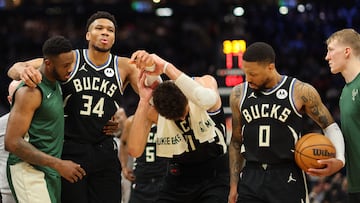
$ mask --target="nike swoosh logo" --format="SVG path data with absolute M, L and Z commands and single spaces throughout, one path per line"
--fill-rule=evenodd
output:
M 52 93 L 49 93 L 46 97 L 49 99 L 51 97 Z

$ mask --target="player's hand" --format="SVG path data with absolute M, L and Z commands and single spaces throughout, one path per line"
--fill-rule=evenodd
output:
M 24 68 L 23 72 L 20 73 L 20 79 L 25 82 L 26 85 L 30 87 L 36 87 L 37 85 L 37 84 L 41 83 L 42 77 L 42 75 L 39 70 L 36 69 L 32 66 L 28 65 Z
M 239 194 L 235 191 L 234 193 L 232 190 L 230 190 L 228 198 L 228 203 L 236 203 L 238 195 Z
M 109 120 L 105 125 L 103 128 L 103 133 L 107 135 L 114 136 L 118 131 L 119 133 L 120 127 L 120 123 L 116 121 L 112 120 Z
M 135 64 L 138 69 L 147 71 L 151 72 L 153 71 L 155 67 L 152 66 L 155 64 L 155 63 L 153 59 L 149 53 L 144 50 L 139 50 L 135 52 L 134 52 L 131 57 L 130 59 L 130 63 Z M 151 67 L 153 68 L 150 68 Z
M 114 136 L 119 136 L 124 127 L 124 123 L 127 118 L 127 116 L 125 111 L 123 108 L 119 108 L 112 117 L 111 120 L 109 120 L 103 128 L 103 133 L 105 133 L 107 135 L 112 135 L 110 136 L 116 135 Z
M 133 172 L 134 171 L 126 167 L 125 167 L 121 169 L 123 170 L 122 171 L 125 178 L 132 182 L 135 181 L 135 176 Z
M 138 83 L 137 84 L 138 86 L 140 99 L 145 101 L 150 102 L 150 101 L 152 97 L 153 88 L 154 88 L 159 84 L 158 81 L 156 81 L 150 86 L 146 86 L 144 82 L 146 77 L 146 75 L 145 71 L 141 71 L 139 75 Z
M 133 53 L 130 60 L 130 63 L 135 64 L 140 70 L 144 70 L 147 74 L 152 75 L 160 75 L 165 72 L 164 71 L 165 64 L 168 62 L 166 61 L 155 54 L 151 54 L 143 50 L 140 50 Z
M 59 165 L 56 170 L 58 171 L 60 175 L 68 181 L 72 183 L 74 183 L 82 179 L 86 174 L 85 170 L 80 166 L 81 165 L 73 162 L 74 161 L 66 160 L 61 160 L 60 164 Z
M 317 176 L 330 176 L 337 172 L 342 168 L 343 168 L 343 162 L 340 160 L 335 158 L 331 158 L 329 159 L 325 159 L 316 161 L 320 164 L 326 165 L 324 166 L 326 167 L 319 169 L 313 168 L 309 168 L 307 172 L 308 175 Z

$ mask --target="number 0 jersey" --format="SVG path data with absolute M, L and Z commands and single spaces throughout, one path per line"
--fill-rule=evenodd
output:
M 294 152 L 295 144 L 301 134 L 302 124 L 302 116 L 297 110 L 293 101 L 293 89 L 296 79 L 287 76 L 283 76 L 282 81 L 274 88 L 266 92 L 259 91 L 255 92 L 249 87 L 247 81 L 244 85 L 244 92 L 240 104 L 243 141 L 242 149 L 241 150 L 246 160 L 251 161 L 271 164 L 291 161 L 294 160 Z
M 102 132 L 103 127 L 111 118 L 115 113 L 119 105 L 116 103 L 120 101 L 122 93 L 122 83 L 118 69 L 118 60 L 117 56 L 110 54 L 107 62 L 101 66 L 95 66 L 88 58 L 87 53 L 87 49 L 76 50 L 76 64 L 69 80 L 62 84 L 64 99 L 65 133 L 65 139 L 75 141 L 79 143 L 98 143 L 107 138 Z

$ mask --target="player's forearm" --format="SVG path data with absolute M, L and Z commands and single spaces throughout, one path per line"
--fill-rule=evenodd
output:
M 19 139 L 18 141 L 6 145 L 6 150 L 14 154 L 24 161 L 34 165 L 43 166 L 47 166 L 56 169 L 58 163 L 60 159 L 49 155 L 41 151 L 36 148 L 31 144 L 22 139 Z
M 239 181 L 240 172 L 242 168 L 244 160 L 241 154 L 240 149 L 240 145 L 232 140 L 230 143 L 229 148 L 229 159 L 230 177 L 230 185 L 237 185 Z
M 24 69 L 26 67 L 26 63 L 24 62 L 18 62 L 16 63 L 12 66 L 10 68 L 7 73 L 7 75 L 11 78 L 15 80 L 20 80 L 20 74 Z
M 120 148 L 119 155 L 120 161 L 122 168 L 123 168 L 127 167 L 128 155 L 127 150 L 127 146 L 120 141 Z
M 147 114 L 149 109 L 149 104 L 147 101 L 140 99 L 137 109 L 134 115 L 133 121 L 130 129 L 129 134 L 127 141 L 128 154 L 129 153 L 132 157 L 140 157 L 143 152 L 146 145 L 148 133 L 149 133 L 151 126 L 151 121 L 147 118 Z

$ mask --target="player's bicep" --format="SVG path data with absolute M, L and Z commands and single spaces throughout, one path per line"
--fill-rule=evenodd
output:
M 318 92 L 314 87 L 309 84 L 301 82 L 300 81 L 296 87 L 295 93 L 300 94 L 296 97 L 300 99 L 300 100 L 303 105 L 305 113 L 312 119 L 322 128 L 324 128 L 330 124 L 334 121 L 329 111 L 323 103 L 320 96 Z
M 28 130 L 34 114 L 36 109 L 40 106 L 41 102 L 41 92 L 37 88 L 21 87 L 16 92 L 14 96 L 15 97 L 12 109 L 11 109 L 8 121 L 6 133 L 6 142 L 11 145 L 12 142 L 16 142 L 16 140 L 23 137 Z

